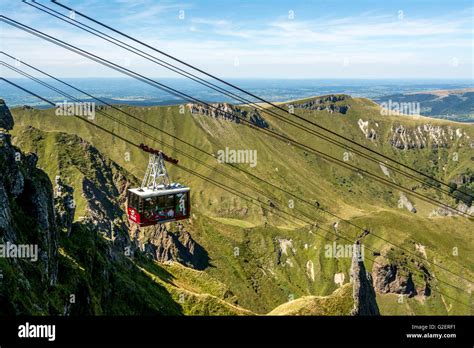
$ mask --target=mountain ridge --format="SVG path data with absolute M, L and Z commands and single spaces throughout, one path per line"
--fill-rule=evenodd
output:
M 336 274 L 344 274 L 349 279 L 350 259 L 327 259 L 321 251 L 327 242 L 299 224 L 275 216 L 271 210 L 259 209 L 188 176 L 170 167 L 171 176 L 192 186 L 194 216 L 183 225 L 210 256 L 210 266 L 203 271 L 226 284 L 237 298 L 240 305 L 260 314 L 267 313 L 286 301 L 291 294 L 295 298 L 309 295 L 326 296 L 331 294 L 339 287 L 333 280 Z M 291 187 L 294 192 L 307 198 L 317 200 L 324 208 L 337 211 L 338 215 L 349 216 L 352 222 L 371 227 L 387 238 L 397 241 L 415 252 L 414 242 L 426 247 L 427 257 L 439 259 L 460 271 L 451 255 L 450 247 L 457 246 L 461 255 L 466 255 L 470 246 L 452 242 L 466 235 L 469 224 L 458 217 L 437 217 L 438 221 L 428 217 L 433 208 L 416 199 L 412 200 L 418 213 L 411 213 L 397 208 L 398 196 L 380 184 L 366 182 L 357 175 L 331 165 L 288 144 L 282 144 L 241 125 L 200 115 L 180 114 L 178 107 L 122 107 L 127 111 L 213 153 L 224 146 L 249 148 L 259 151 L 258 164 L 252 172 L 285 187 Z M 385 142 L 395 120 L 409 125 L 420 121 L 401 117 L 381 116 L 377 106 L 358 98 L 351 98 L 347 114 L 331 113 L 324 110 L 311 110 L 299 109 L 298 113 L 336 131 L 344 133 L 373 148 L 398 156 L 406 163 L 421 168 L 431 160 L 434 149 L 430 144 L 425 149 L 397 150 Z M 106 153 L 122 168 L 136 178 L 143 172 L 146 156 L 126 147 L 119 140 L 93 131 L 76 120 L 67 117 L 59 118 L 49 110 L 27 110 L 15 107 L 12 111 L 17 125 L 13 133 L 17 141 L 21 140 L 21 128 L 32 126 L 45 132 L 59 131 L 76 133 L 96 146 L 100 152 Z M 465 147 L 459 147 L 459 140 L 453 140 L 452 147 L 435 149 L 441 156 L 440 163 L 432 169 L 433 175 L 454 178 L 472 167 Z M 264 115 L 272 129 L 322 147 L 333 155 L 343 158 L 344 152 L 327 146 L 321 141 L 276 122 L 272 118 Z M 417 299 L 407 298 L 408 307 L 421 313 L 441 313 L 445 307 L 436 291 L 424 300 L 431 303 L 430 307 L 419 305 Z M 379 123 L 376 140 L 367 139 L 357 122 L 361 118 Z M 398 303 L 387 294 L 378 293 L 377 298 L 381 305 L 381 314 L 393 313 Z M 268 187 L 260 186 L 267 192 L 276 195 L 277 199 L 288 202 L 289 197 Z M 131 137 L 131 133 L 110 123 L 104 123 L 121 136 Z M 465 302 L 469 298 L 438 284 L 443 291 Z M 370 245 L 381 251 L 385 244 L 368 235 Z M 459 150 L 459 160 L 454 167 L 449 161 L 452 149 Z M 332 231 L 335 220 L 322 214 L 317 214 Z M 430 271 L 448 282 L 454 280 L 430 265 Z M 342 231 L 349 236 L 356 237 L 358 232 L 343 224 Z M 249 222 L 252 227 L 240 227 L 237 223 L 228 224 L 226 219 Z M 378 164 L 363 163 L 371 170 L 384 174 Z M 198 169 L 206 175 L 222 180 L 218 174 L 210 170 Z M 214 166 L 223 166 L 197 153 L 197 157 Z M 389 173 L 393 179 L 404 184 L 408 181 L 393 173 Z M 426 227 L 435 240 L 416 231 Z M 282 247 L 282 240 L 291 242 L 295 251 Z M 308 263 L 311 259 L 314 279 L 307 275 Z M 454 313 L 464 313 L 464 309 L 452 302 Z M 296 202 L 297 206 L 312 215 L 315 211 Z M 182 159 L 184 165 L 199 169 L 196 164 Z M 459 125 L 469 136 L 473 136 L 472 129 Z M 131 162 L 125 161 L 124 154 L 130 152 Z M 158 138 L 169 141 L 167 137 L 155 132 Z M 419 190 L 434 195 L 428 189 L 420 186 Z M 367 259 L 367 269 L 372 269 L 373 263 Z M 241 175 L 241 179 L 253 181 L 249 176 Z M 400 224 L 398 219 L 405 219 L 409 224 Z M 466 265 L 472 274 L 472 263 Z M 362 164 L 362 159 L 355 158 L 356 163 Z M 449 232 L 450 236 L 440 234 L 441 231 Z M 176 141 L 171 142 L 187 151 Z M 450 221 L 450 227 L 440 221 Z M 97 122 L 106 122 L 100 116 Z M 325 233 L 326 238 L 333 238 L 330 234 Z M 414 273 L 415 283 L 420 282 Z M 240 255 L 235 256 L 236 247 Z M 353 211 L 358 211 L 356 219 Z M 444 165 L 448 170 L 442 171 Z

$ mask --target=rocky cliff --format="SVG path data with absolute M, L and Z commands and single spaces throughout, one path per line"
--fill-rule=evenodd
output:
M 14 123 L 13 118 L 10 112 L 3 99 L 0 99 L 0 129 L 4 129 L 4 130 L 8 131 L 13 129 Z
M 375 292 L 372 283 L 372 278 L 370 273 L 366 271 L 363 260 L 361 256 L 360 243 L 356 242 L 354 245 L 352 258 L 351 273 L 351 280 L 353 284 L 353 292 L 354 306 L 351 312 L 351 315 L 359 316 L 376 315 L 380 315 L 380 313 L 377 305 Z
M 37 296 L 43 296 L 46 300 L 36 305 L 45 311 L 49 305 L 46 295 L 49 288 L 56 285 L 58 278 L 58 227 L 56 223 L 52 184 L 45 172 L 37 168 L 37 156 L 32 153 L 24 153 L 12 145 L 10 135 L 6 133 L 0 133 L 0 238 L 2 246 L 2 254 L 0 260 L 0 295 L 0 312 L 13 313 L 26 313 L 25 303 L 19 303 L 12 300 L 17 292 L 28 293 L 36 281 L 44 284 L 41 293 Z M 8 109 L 4 107 L 0 116 L 1 123 L 6 128 L 13 127 Z
M 139 249 L 147 255 L 160 262 L 166 263 L 171 261 L 180 263 L 188 267 L 200 270 L 205 269 L 209 264 L 209 258 L 204 248 L 195 241 L 183 225 L 179 223 L 175 231 L 171 231 L 172 224 L 165 224 L 139 229 L 135 226 L 132 226 L 132 235 L 136 236 L 135 241 Z
M 384 253 L 376 258 L 372 271 L 372 275 L 374 280 L 374 287 L 376 292 L 382 294 L 390 293 L 404 295 L 411 297 L 418 295 L 426 296 L 430 296 L 432 285 L 432 277 L 428 269 L 421 261 L 415 260 L 412 263 L 404 254 L 393 256 L 394 250 L 390 249 L 389 251 Z M 415 282 L 414 277 L 414 271 L 420 275 L 420 279 Z M 417 245 L 418 249 L 424 251 L 424 246 Z M 410 269 L 406 265 L 411 265 Z
M 56 133 L 72 133 L 92 144 L 107 158 L 139 175 L 146 165 L 144 156 L 133 155 L 128 163 L 123 155 L 124 143 L 72 118 L 55 117 L 53 110 L 25 110 L 18 108 L 11 111 L 16 120 L 13 143 L 23 150 L 38 153 L 39 164 L 55 183 L 55 168 L 60 168 L 61 183 L 72 188 L 72 194 L 76 201 L 75 219 L 69 236 L 61 232 L 61 260 L 66 266 L 60 277 L 69 272 L 72 276 L 89 277 L 94 282 L 61 280 L 60 284 L 78 284 L 65 289 L 64 294 L 81 289 L 81 303 L 96 303 L 93 313 L 109 313 L 116 302 L 115 313 L 127 313 L 136 310 L 123 302 L 130 302 L 155 314 L 161 304 L 153 298 L 160 298 L 149 281 L 131 278 L 142 274 L 157 282 L 167 279 L 191 291 L 218 294 L 208 276 L 218 279 L 236 295 L 239 304 L 258 313 L 266 313 L 282 303 L 308 295 L 330 296 L 332 291 L 347 284 L 351 259 L 325 258 L 323 241 L 289 219 L 279 219 L 212 185 L 174 169 L 172 176 L 193 188 L 193 216 L 184 225 L 194 241 L 204 247 L 209 255 L 210 265 L 202 271 L 182 266 L 178 262 L 189 265 L 195 252 L 181 252 L 181 245 L 190 245 L 176 227 L 167 228 L 163 235 L 142 236 L 137 244 L 131 234 L 132 256 L 123 260 L 124 250 L 114 246 L 104 223 L 103 233 L 97 234 L 92 221 L 83 229 L 89 206 L 97 207 L 97 213 L 108 208 L 109 203 L 90 204 L 90 200 L 100 200 L 101 192 L 115 192 L 110 183 L 121 193 L 120 180 L 103 182 L 87 169 L 102 162 L 90 162 L 87 147 L 76 146 L 73 138 L 61 137 Z M 129 111 L 213 153 L 225 145 L 241 148 L 255 149 L 264 156 L 258 166 L 258 172 L 271 182 L 283 188 L 291 186 L 291 191 L 318 200 L 318 204 L 369 228 L 384 238 L 411 250 L 410 240 L 427 245 L 429 259 L 451 267 L 459 275 L 469 271 L 468 257 L 471 247 L 468 222 L 459 218 L 427 218 L 432 208 L 407 194 L 418 213 L 409 213 L 396 204 L 400 193 L 365 178 L 354 175 L 328 163 L 317 161 L 309 155 L 269 137 L 252 137 L 254 131 L 231 122 L 203 115 L 181 114 L 182 106 L 152 107 L 130 107 Z M 388 142 L 393 124 L 401 124 L 407 129 L 427 122 L 423 119 L 381 116 L 377 106 L 360 99 L 352 98 L 347 116 L 299 109 L 297 113 L 309 118 L 313 117 L 324 126 L 350 136 L 355 140 L 421 170 L 427 170 L 441 180 L 456 179 L 461 185 L 471 184 L 465 170 L 472 167 L 467 149 L 460 151 L 460 161 L 442 171 L 446 156 L 452 153 L 444 148 L 406 151 L 396 149 Z M 405 298 L 403 306 L 396 306 L 399 297 L 391 293 L 378 293 L 377 304 L 382 314 L 447 314 L 469 314 L 458 302 L 437 296 Z M 366 272 L 358 270 L 358 312 L 362 312 L 366 286 L 369 263 L 365 263 Z M 254 185 L 283 202 L 286 196 L 237 171 L 236 178 Z M 102 118 L 105 127 L 118 131 L 127 139 L 136 139 L 136 133 Z M 437 279 L 453 284 L 457 278 L 445 272 L 438 272 L 432 286 L 433 292 L 437 290 Z M 472 129 L 463 125 L 430 120 L 431 124 L 461 129 L 473 138 Z M 313 143 L 298 130 L 285 127 L 287 135 Z M 29 132 L 21 134 L 19 127 L 31 126 L 44 132 L 35 137 Z M 356 122 L 362 118 L 368 135 L 376 133 L 375 140 L 367 140 Z M 384 243 L 369 236 L 367 245 L 383 251 Z M 419 274 L 415 272 L 411 276 L 418 294 L 423 292 Z M 387 177 L 404 184 L 409 183 L 387 167 Z M 396 266 L 400 281 L 405 276 L 403 266 L 391 259 L 389 263 Z M 294 250 L 279 258 L 285 243 L 291 240 Z M 354 232 L 343 224 L 338 224 L 337 233 Z M 321 151 L 337 155 L 331 148 L 321 142 Z M 452 256 L 449 249 L 456 246 L 460 256 Z M 235 185 L 233 181 L 219 176 L 224 184 Z M 348 303 L 353 306 L 352 283 Z M 234 187 L 253 193 L 243 184 Z M 468 293 L 459 298 L 469 304 Z M 25 139 L 32 139 L 31 149 L 26 146 Z M 176 144 L 179 149 L 188 151 L 188 146 Z M 204 280 L 199 284 L 189 273 Z M 183 158 L 184 166 L 195 164 Z M 109 223 L 115 219 L 106 218 L 106 213 L 103 220 Z M 355 156 L 356 164 L 365 164 Z M 213 165 L 215 161 L 210 157 L 207 163 Z M 120 230 L 118 220 L 113 229 Z M 370 169 L 380 170 L 375 163 Z M 116 265 L 123 263 L 126 271 Z M 73 306 L 67 313 L 75 314 Z M 325 219 L 328 229 L 332 222 Z M 339 191 L 339 181 L 345 183 Z M 346 104 L 345 99 L 334 103 Z M 319 146 L 318 140 L 314 139 L 314 146 Z M 312 213 L 309 207 L 302 212 Z M 133 177 L 125 173 L 128 181 Z
M 289 104 L 287 105 L 296 108 L 309 110 L 322 111 L 326 111 L 330 113 L 335 113 L 346 114 L 350 108 L 350 105 L 347 103 L 339 103 L 347 100 L 351 97 L 344 95 L 329 95 L 327 96 L 319 97 L 308 101 Z
M 393 125 L 389 143 L 395 148 L 404 150 L 417 149 L 422 149 L 429 146 L 432 148 L 450 148 L 455 141 L 460 141 L 466 145 L 468 145 L 469 137 L 461 128 L 456 128 L 445 126 L 433 125 L 428 123 L 414 127 L 409 127 L 399 124 Z
M 203 104 L 192 104 L 187 104 L 189 111 L 193 114 L 205 115 L 208 116 L 222 119 L 237 123 L 240 123 L 242 118 L 243 119 L 248 121 L 252 124 L 258 127 L 263 128 L 267 128 L 270 126 L 267 122 L 256 109 L 250 110 L 245 110 L 237 106 L 227 103 L 222 103 L 212 104 L 213 108 Z
M 11 135 L 6 131 L 14 126 L 9 109 L 4 104 L 0 116 L 3 131 L 0 137 L 0 315 L 36 314 L 41 315 L 153 314 L 180 314 L 183 309 L 164 287 L 175 293 L 177 288 L 156 276 L 150 277 L 147 272 L 157 272 L 160 276 L 164 274 L 155 263 L 146 258 L 152 248 L 155 261 L 175 261 L 197 269 L 207 268 L 207 252 L 196 243 L 184 228 L 171 232 L 163 226 L 155 228 L 155 235 L 142 245 L 132 240 L 124 208 L 126 190 L 130 184 L 136 184 L 136 180 L 115 163 L 101 154 L 96 148 L 75 135 L 53 132 L 46 133 L 29 126 L 15 129 L 15 147 Z M 31 247 L 37 247 L 37 260 L 33 255 L 22 257 L 12 251 Z M 186 310 L 198 311 L 192 303 L 186 303 Z M 215 309 L 228 308 L 226 303 L 218 302 Z
M 130 249 L 130 253 L 141 252 L 160 262 L 174 261 L 195 269 L 204 269 L 208 264 L 207 254 L 203 248 L 196 243 L 183 225 L 179 224 L 176 230 L 171 229 L 172 224 L 153 226 L 139 229 L 136 225 L 130 225 L 125 213 L 125 200 L 126 190 L 131 186 L 138 186 L 138 181 L 114 162 L 104 156 L 93 146 L 77 136 L 61 133 L 43 134 L 38 130 L 31 127 L 27 127 L 20 132 L 18 143 L 27 148 L 38 149 L 42 148 L 42 144 L 52 142 L 57 150 L 57 162 L 54 167 L 50 169 L 48 174 L 55 179 L 54 191 L 56 206 L 56 219 L 62 230 L 66 230 L 68 237 L 74 233 L 72 225 L 75 220 L 111 241 L 112 252 L 122 252 L 126 248 Z

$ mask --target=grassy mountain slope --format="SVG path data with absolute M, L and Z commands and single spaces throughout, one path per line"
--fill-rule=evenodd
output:
M 416 214 L 398 206 L 400 192 L 373 181 L 367 177 L 329 163 L 318 157 L 239 124 L 202 115 L 179 114 L 179 106 L 153 107 L 134 107 L 123 106 L 124 110 L 211 153 L 225 148 L 257 150 L 258 164 L 254 169 L 243 163 L 237 166 L 309 200 L 318 201 L 321 207 L 372 230 L 379 235 L 423 256 L 416 248 L 415 243 L 424 246 L 427 258 L 469 278 L 473 278 L 474 263 L 468 252 L 474 248 L 471 234 L 473 223 L 462 217 L 429 216 L 436 207 L 407 195 L 416 208 Z M 347 242 L 328 233 L 313 229 L 289 218 L 281 218 L 269 209 L 253 205 L 222 190 L 169 166 L 172 180 L 185 183 L 192 188 L 193 216 L 185 225 L 192 235 L 209 253 L 211 266 L 203 272 L 229 287 L 239 305 L 258 313 L 265 313 L 294 297 L 331 295 L 339 286 L 334 281 L 335 274 L 344 274 L 344 283 L 348 283 L 350 259 L 326 257 L 324 252 L 327 244 Z M 351 106 L 347 113 L 294 109 L 296 113 L 440 179 L 449 182 L 473 169 L 468 137 L 474 140 L 474 130 L 468 125 L 424 118 L 381 116 L 377 105 L 365 99 L 348 98 L 338 103 Z M 76 134 L 91 143 L 100 151 L 137 179 L 143 175 L 147 162 L 147 155 L 71 116 L 54 116 L 54 110 L 32 110 L 17 108 L 12 110 L 17 126 L 14 133 L 25 147 L 34 148 L 34 143 L 27 145 L 21 132 L 29 125 L 46 133 L 57 132 Z M 469 309 L 433 291 L 431 296 L 407 298 L 400 305 L 396 294 L 378 294 L 382 314 L 469 314 Z M 408 128 L 428 124 L 462 130 L 466 134 L 460 138 L 447 139 L 448 147 L 432 148 L 432 140 L 422 149 L 399 150 L 389 143 L 396 126 Z M 237 172 L 155 130 L 108 108 L 109 113 L 143 130 L 153 136 L 185 151 L 216 168 L 236 176 L 243 181 L 256 186 L 275 197 L 275 204 L 291 213 L 291 197 L 242 173 Z M 167 154 L 178 158 L 181 164 L 267 202 L 247 186 L 236 184 L 212 170 L 207 169 L 132 131 L 116 124 L 97 113 L 95 122 L 131 140 L 164 150 Z M 313 136 L 265 116 L 273 129 L 305 143 L 343 160 L 345 151 Z M 434 287 L 462 302 L 473 304 L 470 293 L 456 291 L 438 280 L 468 288 L 473 287 L 452 275 L 424 262 L 434 279 Z M 435 198 L 454 204 L 454 200 L 440 195 L 391 171 L 389 179 Z M 50 175 L 54 175 L 54 157 L 61 150 L 45 141 L 41 149 L 40 164 Z M 337 220 L 295 200 L 295 207 L 323 221 L 322 227 L 330 230 Z M 354 155 L 348 162 L 384 176 L 381 166 Z M 383 251 L 391 246 L 369 234 L 363 242 L 375 251 Z M 338 230 L 352 240 L 361 232 L 341 222 Z M 360 119 L 376 132 L 376 139 L 367 138 L 359 124 Z M 372 268 L 372 262 L 366 259 L 367 270 Z M 395 255 L 399 260 L 412 255 Z M 368 250 L 367 257 L 374 258 Z M 78 208 L 76 219 L 81 215 Z
M 233 303 L 227 287 L 222 283 L 203 272 L 192 270 L 178 264 L 161 265 L 137 252 L 132 260 L 119 243 L 114 243 L 121 237 L 116 234 L 110 235 L 84 222 L 94 206 L 87 198 L 84 183 L 89 182 L 104 194 L 99 210 L 108 209 L 117 228 L 123 228 L 121 232 L 129 234 L 122 223 L 116 222 L 126 218 L 122 210 L 116 207 L 123 203 L 123 198 L 116 191 L 115 184 L 119 174 L 130 176 L 75 135 L 58 132 L 44 132 L 31 127 L 17 127 L 16 132 L 17 143 L 24 149 L 39 154 L 39 164 L 53 180 L 59 175 L 67 186 L 74 188 L 73 195 L 76 203 L 75 218 L 70 234 L 64 228 L 59 235 L 59 260 L 58 285 L 48 294 L 42 294 L 48 298 L 36 298 L 44 284 L 30 281 L 30 290 L 26 292 L 19 292 L 11 302 L 20 303 L 20 312 L 36 314 L 106 315 L 135 315 L 144 314 L 181 315 L 251 315 L 251 312 L 240 307 Z M 5 274 L 5 278 L 9 278 L 9 270 L 14 271 L 5 261 L 1 268 Z M 34 308 L 36 303 L 50 303 L 49 308 L 39 307 Z M 12 289 L 16 287 L 13 283 L 9 285 Z
M 329 315 L 348 315 L 353 307 L 352 294 L 352 288 L 350 284 L 346 284 L 329 296 L 325 297 L 311 296 L 306 296 L 279 306 L 270 312 L 269 315 L 322 315 L 320 316 Z

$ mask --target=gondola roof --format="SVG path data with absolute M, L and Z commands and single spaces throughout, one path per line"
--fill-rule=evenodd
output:
M 159 185 L 156 189 L 144 188 L 137 188 L 129 189 L 129 191 L 143 198 L 147 198 L 166 195 L 181 193 L 190 191 L 190 188 L 183 186 L 179 184 L 172 184 L 167 188 L 163 185 Z

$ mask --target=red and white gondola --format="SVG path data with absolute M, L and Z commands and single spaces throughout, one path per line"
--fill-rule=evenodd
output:
M 171 183 L 164 162 L 166 161 L 177 164 L 177 160 L 171 158 L 167 156 L 160 151 L 152 149 L 142 144 L 140 147 L 146 152 L 150 153 L 149 163 L 141 187 L 127 190 L 127 212 L 130 221 L 137 224 L 141 227 L 186 219 L 190 217 L 190 188 L 178 183 Z

